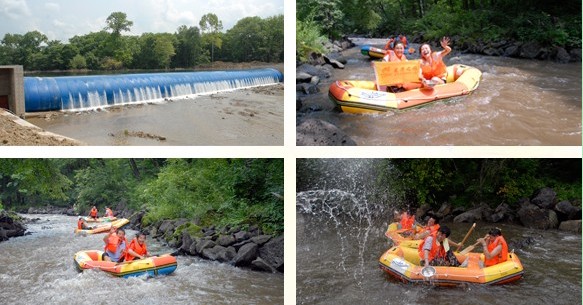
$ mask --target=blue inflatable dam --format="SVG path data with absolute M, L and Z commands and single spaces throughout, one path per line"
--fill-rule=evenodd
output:
M 119 105 L 134 104 L 177 97 L 211 93 L 248 87 L 252 87 L 273 84 L 283 81 L 283 74 L 276 69 L 263 69 L 220 71 L 186 72 L 138 74 L 50 77 L 24 77 L 25 111 L 30 112 L 64 110 L 87 110 Z

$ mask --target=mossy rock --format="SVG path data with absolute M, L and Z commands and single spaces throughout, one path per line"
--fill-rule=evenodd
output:
M 192 237 L 201 237 L 203 236 L 201 227 L 194 224 L 190 222 L 188 222 L 177 227 L 173 234 L 173 238 L 181 239 L 181 237 L 184 231 L 185 231 Z

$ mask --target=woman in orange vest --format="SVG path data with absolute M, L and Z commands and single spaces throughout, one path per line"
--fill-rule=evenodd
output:
M 98 216 L 98 211 L 96 207 L 97 206 L 93 206 L 91 210 L 90 211 L 90 212 L 89 216 L 96 220 Z
M 145 245 L 146 236 L 145 234 L 140 232 L 136 236 L 130 243 L 127 250 L 125 257 L 125 261 L 130 261 L 134 260 L 134 258 L 138 257 L 139 259 L 143 259 L 147 257 L 149 253 L 148 254 L 146 243 Z
M 420 264 L 423 266 L 433 265 L 431 266 L 459 266 L 460 264 L 450 248 L 449 245 L 458 246 L 459 244 L 449 240 L 448 237 L 452 231 L 446 226 L 441 226 L 437 232 L 425 238 L 423 242 L 419 245 L 418 252 L 421 259 Z
M 103 239 L 105 243 L 104 252 L 102 260 L 106 261 L 121 262 L 125 259 L 126 249 L 127 242 L 125 238 L 125 230 L 120 228 L 116 230 L 116 228 L 112 226 L 109 233 Z
M 420 56 L 420 79 L 425 86 L 431 86 L 437 84 L 444 84 L 447 75 L 446 70 L 446 66 L 443 61 L 443 57 L 451 52 L 451 47 L 449 47 L 450 38 L 443 37 L 440 43 L 444 50 L 440 52 L 431 52 L 431 48 L 428 44 L 424 44 L 419 48 Z
M 485 261 L 484 263 L 486 267 L 492 266 L 502 262 L 506 261 L 508 257 L 508 247 L 506 242 L 502 234 L 500 229 L 494 228 L 489 231 L 485 238 L 480 238 L 476 241 L 481 243 L 483 248 L 483 252 L 485 257 Z

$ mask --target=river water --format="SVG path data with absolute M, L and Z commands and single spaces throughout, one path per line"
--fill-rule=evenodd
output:
M 31 235 L 11 239 L 0 244 L 0 303 L 5 304 L 192 304 L 283 304 L 284 284 L 283 275 L 258 272 L 191 257 L 178 256 L 178 269 L 171 275 L 152 278 L 137 277 L 128 279 L 116 278 L 104 272 L 90 270 L 80 273 L 74 267 L 73 256 L 78 250 L 103 249 L 103 235 L 76 236 L 73 232 L 76 222 L 76 217 L 57 215 L 23 215 L 28 218 L 40 218 L 40 221 L 28 225 L 28 231 Z M 175 251 L 163 246 L 154 240 L 148 240 L 148 247 L 151 253 L 159 254 Z M 132 238 L 136 232 L 128 229 L 125 233 Z
M 466 54 L 461 54 L 455 50 L 444 59 L 446 64 L 463 64 L 476 67 L 483 72 L 480 87 L 471 95 L 432 103 L 415 109 L 390 111 L 382 114 L 366 115 L 339 113 L 328 99 L 328 89 L 331 83 L 337 80 L 373 80 L 374 76 L 370 58 L 360 54 L 360 46 L 368 44 L 382 48 L 387 41 L 378 39 L 355 39 L 357 46 L 342 52 L 348 61 L 343 70 L 335 69 L 331 78 L 322 80 L 319 93 L 305 98 L 305 108 L 320 109 L 297 115 L 299 120 L 314 118 L 330 122 L 344 131 L 359 145 L 495 145 L 580 146 L 582 142 L 581 105 L 582 90 L 581 63 L 560 64 L 547 61 L 529 60 Z M 418 52 L 408 58 L 418 60 Z M 419 45 L 412 44 L 416 49 Z
M 580 234 L 555 230 L 542 231 L 509 224 L 495 224 L 501 228 L 510 250 L 514 250 L 524 266 L 524 277 L 517 282 L 498 286 L 471 285 L 455 288 L 439 288 L 426 285 L 405 284 L 389 276 L 379 268 L 379 258 L 390 246 L 384 234 L 391 220 L 392 214 L 402 200 L 396 195 L 391 193 L 391 185 L 379 189 L 374 178 L 377 172 L 391 170 L 391 166 L 383 166 L 380 160 L 370 159 L 304 159 L 298 163 L 296 203 L 296 304 L 333 304 L 337 305 L 372 304 L 405 304 L 409 305 L 438 304 L 480 305 L 509 304 L 515 305 L 582 304 L 582 238 Z M 468 223 L 444 223 L 452 229 L 451 239 L 457 242 L 461 241 L 472 225 Z M 484 236 L 494 224 L 477 223 L 476 227 L 465 244 L 470 246 L 478 238 Z
M 390 213 L 387 209 L 386 217 L 365 217 L 357 218 L 333 213 L 329 210 L 306 213 L 303 207 L 298 206 L 296 217 L 296 260 L 297 264 L 296 279 L 296 304 L 465 304 L 479 305 L 508 304 L 518 305 L 553 304 L 581 304 L 581 234 L 568 233 L 555 230 L 545 231 L 533 230 L 511 225 L 500 225 L 509 244 L 531 237 L 535 242 L 515 250 L 524 267 L 525 273 L 524 278 L 514 283 L 501 286 L 483 286 L 471 285 L 461 288 L 437 288 L 429 286 L 405 284 L 387 275 L 378 267 L 378 258 L 390 247 L 384 234 Z M 339 190 L 299 192 L 297 202 L 307 202 L 308 198 L 321 200 L 331 207 L 344 200 L 335 199 L 331 193 Z M 452 230 L 451 239 L 459 242 L 470 228 L 470 224 L 447 224 Z M 478 223 L 470 238 L 471 242 L 484 235 L 493 225 Z

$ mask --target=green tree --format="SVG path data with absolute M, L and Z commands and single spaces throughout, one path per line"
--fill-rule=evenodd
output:
M 206 13 L 201 19 L 199 23 L 200 29 L 202 33 L 203 42 L 208 46 L 210 45 L 211 62 L 215 61 L 214 60 L 214 51 L 215 47 L 221 50 L 222 44 L 221 32 L 223 28 L 222 23 L 215 14 L 211 13 Z
M 87 67 L 87 63 L 85 57 L 79 54 L 78 54 L 70 60 L 69 64 L 69 68 L 72 69 L 76 70 L 77 69 L 86 69 Z
M 120 36 L 122 31 L 130 31 L 133 25 L 133 21 L 128 20 L 126 13 L 120 12 L 112 12 L 106 20 L 106 25 L 105 30 L 111 30 L 114 36 Z
M 182 25 L 177 30 L 175 36 L 177 40 L 176 49 L 176 55 L 174 58 L 174 66 L 179 67 L 192 67 L 202 62 L 200 57 L 202 52 L 202 40 L 199 29 L 196 27 L 189 27 Z

